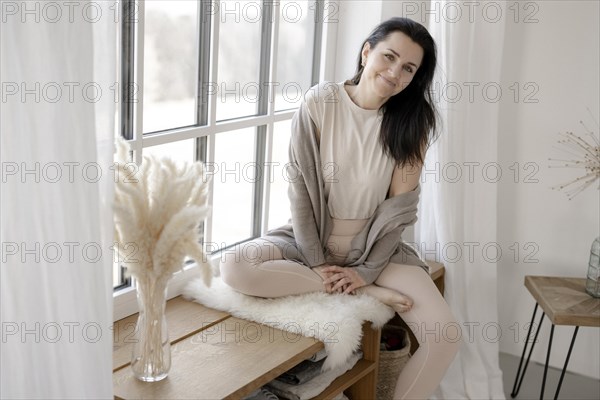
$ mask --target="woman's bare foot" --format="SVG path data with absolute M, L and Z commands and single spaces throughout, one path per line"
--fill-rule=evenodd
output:
M 408 311 L 412 308 L 413 302 L 408 296 L 404 295 L 397 291 L 372 284 L 370 285 L 364 286 L 355 290 L 355 292 L 367 294 L 390 306 L 399 313 Z

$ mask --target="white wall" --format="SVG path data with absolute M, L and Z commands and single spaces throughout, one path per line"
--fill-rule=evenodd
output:
M 499 322 L 502 329 L 500 351 L 520 356 L 534 303 L 523 284 L 525 274 L 585 277 L 591 242 L 600 232 L 599 192 L 591 187 L 569 202 L 563 193 L 548 189 L 579 175 L 580 170 L 548 169 L 548 158 L 560 158 L 565 155 L 555 148 L 558 132 L 571 131 L 583 133 L 578 120 L 583 120 L 597 134 L 598 130 L 585 107 L 590 108 L 595 119 L 599 117 L 599 1 L 537 1 L 538 9 L 521 8 L 516 24 L 514 11 L 510 14 L 504 51 L 503 78 L 498 84 L 503 89 L 500 105 L 501 120 L 498 159 L 503 175 L 498 184 L 498 238 L 503 254 L 498 263 Z M 340 1 L 334 75 L 326 78 L 338 81 L 350 78 L 354 72 L 356 56 L 364 39 L 379 22 L 393 16 L 402 16 L 402 1 Z M 581 328 L 569 364 L 570 371 L 597 378 L 600 374 L 600 331 L 596 328 Z M 560 326 L 555 329 L 551 365 L 562 368 L 573 328 Z M 532 357 L 534 361 L 544 362 L 550 325 L 546 318 Z M 535 11 L 530 17 L 538 22 L 524 23 L 525 17 Z M 406 230 L 405 239 L 410 240 L 413 230 Z M 511 245 L 516 243 L 520 250 L 518 254 Z M 529 184 L 527 177 L 538 182 Z M 538 100 L 532 104 L 525 100 Z
M 538 3 L 537 23 L 512 23 L 507 26 L 507 37 L 505 41 L 502 88 L 518 82 L 521 88 L 520 99 L 502 102 L 498 160 L 505 172 L 513 173 L 507 167 L 518 161 L 520 169 L 518 183 L 514 183 L 512 174 L 501 180 L 498 193 L 498 238 L 505 250 L 513 243 L 517 243 L 521 250 L 516 262 L 512 259 L 516 253 L 509 250 L 498 264 L 499 317 L 503 332 L 500 344 L 501 351 L 520 356 L 527 331 L 524 325 L 530 321 L 535 303 L 523 285 L 524 275 L 539 275 L 585 277 L 591 244 L 594 238 L 600 234 L 599 195 L 596 184 L 569 201 L 564 194 L 548 188 L 581 175 L 581 170 L 548 168 L 548 158 L 568 158 L 566 153 L 560 151 L 556 142 L 558 132 L 585 133 L 578 121 L 583 120 L 598 136 L 598 128 L 585 107 L 591 108 L 594 119 L 599 119 L 599 3 L 595 1 L 551 1 Z M 570 371 L 598 378 L 600 374 L 600 330 L 596 328 L 580 328 L 569 365 Z M 573 328 L 556 326 L 551 356 L 551 365 L 561 368 L 567 352 Z M 531 359 L 544 363 L 550 325 L 546 318 Z M 532 82 L 540 89 L 534 96 L 538 103 L 524 103 L 524 95 L 533 91 L 523 89 L 525 82 Z M 536 183 L 525 183 L 525 174 L 535 171 Z M 536 169 L 523 169 L 526 162 L 532 162 Z M 531 255 L 533 263 L 524 262 L 527 254 Z
M 349 79 L 354 75 L 356 67 L 356 61 L 364 40 L 375 26 L 381 22 L 381 13 L 382 1 L 372 0 L 358 0 L 356 1 L 340 1 L 336 3 L 337 19 L 337 30 L 336 59 L 334 75 L 330 80 L 337 81 Z

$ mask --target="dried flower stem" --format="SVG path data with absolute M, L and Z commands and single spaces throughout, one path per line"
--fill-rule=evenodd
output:
M 172 160 L 167 158 L 159 159 L 153 156 L 144 156 L 141 166 L 128 162 L 128 144 L 121 138 L 117 142 L 116 172 L 118 177 L 115 188 L 114 209 L 116 248 L 126 272 L 136 279 L 140 312 L 137 330 L 141 348 L 132 361 L 132 367 L 137 377 L 143 380 L 162 379 L 170 367 L 170 352 L 162 351 L 169 346 L 167 333 L 163 324 L 166 286 L 172 275 L 183 267 L 186 255 L 192 257 L 201 269 L 205 283 L 210 286 L 212 272 L 200 243 L 199 225 L 208 214 L 207 200 L 208 180 L 202 163 L 178 165 Z
M 564 190 L 567 196 L 570 200 L 597 180 L 600 180 L 600 142 L 596 137 L 594 132 L 590 131 L 581 120 L 580 123 L 586 132 L 591 139 L 591 143 L 580 136 L 576 135 L 572 132 L 558 133 L 563 139 L 557 142 L 563 146 L 562 150 L 576 157 L 581 157 L 578 160 L 574 159 L 569 160 L 548 158 L 551 161 L 560 162 L 560 164 L 548 167 L 553 168 L 561 167 L 564 168 L 584 168 L 584 175 L 581 176 L 561 185 L 550 187 L 554 190 Z
M 158 282 L 145 282 L 137 287 L 139 299 L 143 306 L 140 312 L 136 328 L 138 341 L 135 345 L 141 347 L 138 351 L 134 351 L 135 357 L 132 361 L 132 368 L 136 376 L 141 377 L 160 377 L 165 375 L 169 371 L 171 362 L 169 349 L 170 345 L 167 332 L 165 332 L 166 326 L 163 322 L 164 317 L 166 281 L 160 281 Z

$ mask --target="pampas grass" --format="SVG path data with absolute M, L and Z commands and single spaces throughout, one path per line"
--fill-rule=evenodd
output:
M 204 282 L 210 286 L 212 272 L 200 243 L 199 227 L 210 211 L 207 205 L 208 181 L 203 164 L 197 163 L 179 165 L 169 158 L 158 158 L 152 155 L 143 157 L 143 162 L 139 168 L 128 160 L 129 145 L 120 137 L 117 141 L 115 198 L 114 203 L 115 237 L 117 253 L 128 275 L 134 277 L 137 283 L 140 312 L 138 322 L 138 340 L 132 361 L 133 372 L 139 379 L 153 381 L 165 378 L 170 366 L 170 355 L 168 337 L 164 320 L 165 295 L 167 284 L 175 272 L 183 268 L 186 255 L 195 260 L 200 268 Z
M 168 280 L 183 267 L 186 255 L 195 260 L 201 269 L 204 281 L 209 285 L 212 275 L 211 270 L 200 243 L 199 227 L 210 211 L 207 205 L 208 181 L 202 162 L 179 165 L 169 158 L 158 158 L 152 155 L 143 157 L 142 165 L 136 170 L 135 164 L 128 162 L 128 144 L 122 139 L 118 139 L 116 164 L 117 174 L 114 205 L 115 235 L 119 257 L 128 274 L 132 276 L 139 282 Z

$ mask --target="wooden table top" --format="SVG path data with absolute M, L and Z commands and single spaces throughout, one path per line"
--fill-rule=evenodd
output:
M 552 277 L 548 276 L 533 276 L 529 275 L 525 277 L 525 286 L 542 308 L 554 325 L 562 325 L 600 327 L 600 299 L 590 296 L 585 290 L 585 278 Z
M 317 340 L 233 317 L 227 313 L 210 309 L 199 304 L 177 297 L 167 302 L 166 313 L 171 344 L 172 365 L 168 377 L 161 381 L 153 383 L 145 383 L 134 378 L 129 365 L 136 315 L 128 317 L 115 323 L 114 330 L 113 363 L 113 384 L 115 399 L 239 399 L 265 384 L 324 347 L 323 343 Z

